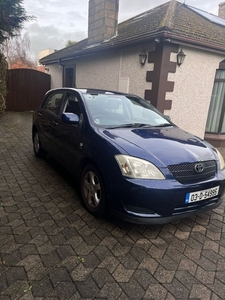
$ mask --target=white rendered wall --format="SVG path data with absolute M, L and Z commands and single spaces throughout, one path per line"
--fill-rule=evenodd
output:
M 196 135 L 202 138 L 204 137 L 205 129 L 214 81 L 216 70 L 219 66 L 219 64 L 225 57 L 200 50 L 199 50 L 182 47 L 186 57 L 184 63 L 179 68 L 177 65 L 176 73 L 170 73 L 167 80 L 175 82 L 174 91 L 166 95 L 166 100 L 172 100 L 172 109 L 164 111 L 164 114 L 170 116 L 173 122 L 183 129 Z M 151 88 L 151 82 L 146 82 L 146 72 L 153 70 L 155 64 L 146 64 L 142 67 L 139 62 L 139 54 L 144 49 L 148 52 L 152 47 L 150 44 L 145 46 L 133 47 L 120 51 L 103 54 L 99 53 L 94 56 L 77 59 L 76 61 L 68 61 L 68 66 L 76 64 L 76 84 L 77 88 L 86 87 L 113 90 L 118 91 L 120 86 L 123 92 L 126 88 L 128 92 L 144 97 L 144 91 Z M 62 73 L 63 67 L 57 64 L 47 66 L 51 75 L 51 88 L 62 87 Z M 171 61 L 176 61 L 176 53 L 171 53 Z M 124 86 L 124 82 L 127 82 L 127 86 Z
M 175 82 L 174 91 L 171 93 L 167 93 L 166 98 L 168 100 L 172 100 L 172 109 L 170 110 L 164 111 L 164 114 L 169 115 L 174 123 L 183 129 L 196 135 L 202 138 L 204 137 L 205 129 L 211 97 L 216 71 L 219 67 L 219 63 L 225 58 L 222 56 L 188 48 L 182 48 L 186 56 L 184 63 L 179 67 L 177 67 L 176 73 L 168 75 L 168 80 Z M 171 53 L 171 61 L 176 61 L 176 54 Z
M 152 65 L 147 63 L 143 66 L 140 65 L 139 60 L 139 54 L 143 49 L 143 47 L 137 47 L 135 48 L 130 48 L 126 50 L 120 51 L 115 52 L 107 54 L 100 54 L 95 56 L 83 58 L 76 62 L 76 83 L 77 87 L 88 87 L 104 89 L 108 89 L 118 91 L 121 84 L 120 78 L 123 81 L 125 77 L 127 82 L 129 82 L 128 88 L 129 86 L 128 92 L 136 94 L 140 96 L 140 97 L 144 97 L 144 91 L 147 89 L 151 89 L 151 83 L 146 82 L 146 70 L 152 70 Z M 145 46 L 146 51 L 149 50 Z
M 62 77 L 63 67 L 61 65 L 57 64 L 53 64 L 51 65 L 47 65 L 46 67 L 48 71 L 46 72 L 51 75 L 51 89 L 62 87 Z

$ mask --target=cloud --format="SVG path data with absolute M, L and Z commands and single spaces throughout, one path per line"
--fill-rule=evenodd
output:
M 37 60 L 37 56 L 39 51 L 50 48 L 53 49 L 57 50 L 61 49 L 65 47 L 68 40 L 77 41 L 84 39 L 86 36 L 86 31 L 83 31 L 79 29 L 78 30 L 74 30 L 71 32 L 62 29 L 51 25 L 52 26 L 41 26 L 37 23 L 34 23 L 27 27 L 31 44 L 30 50 L 32 60 Z
M 31 43 L 31 51 L 32 57 L 37 57 L 38 52 L 47 48 L 58 49 L 64 48 L 68 40 L 79 41 L 87 37 L 88 27 L 88 4 L 89 0 L 69 0 L 65 1 L 59 0 L 24 0 L 24 6 L 28 15 L 32 15 L 36 16 L 36 22 L 25 24 L 25 28 L 28 30 Z M 170 0 L 119 0 L 119 22 L 123 21 L 143 12 L 158 6 Z M 182 0 L 179 2 L 184 2 L 187 4 L 211 13 L 216 14 L 218 13 L 218 5 L 222 0 L 215 1 L 207 0 L 204 1 L 200 0 Z

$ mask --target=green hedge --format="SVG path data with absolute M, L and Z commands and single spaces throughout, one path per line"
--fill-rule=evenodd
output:
M 7 92 L 6 81 L 7 67 L 7 63 L 4 56 L 0 53 L 0 118 L 3 115 L 6 108 L 6 100 L 5 102 Z

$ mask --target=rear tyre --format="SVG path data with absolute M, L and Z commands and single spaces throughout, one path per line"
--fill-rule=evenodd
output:
M 33 146 L 34 152 L 36 157 L 40 158 L 44 158 L 47 154 L 47 152 L 42 148 L 38 132 L 35 129 L 33 136 Z
M 106 191 L 105 189 L 103 180 L 101 175 L 97 168 L 92 164 L 87 164 L 89 165 L 85 166 L 81 174 L 81 180 L 80 182 L 82 198 L 85 206 L 88 211 L 93 215 L 97 217 L 101 217 L 105 214 L 106 204 Z

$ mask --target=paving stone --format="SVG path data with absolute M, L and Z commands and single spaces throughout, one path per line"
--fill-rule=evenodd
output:
M 76 282 L 76 285 L 79 292 L 81 296 L 81 297 L 85 298 L 89 298 L 93 299 L 98 295 L 100 290 L 99 289 L 97 285 L 91 277 L 89 277 L 83 282 Z
M 126 300 L 134 299 L 153 300 L 162 300 L 207 299 L 214 300 L 225 299 L 225 203 L 215 210 L 202 213 L 164 225 L 150 226 L 131 224 L 110 216 L 100 219 L 95 218 L 86 211 L 81 203 L 79 190 L 71 175 L 48 155 L 44 160 L 35 158 L 32 150 L 31 129 L 32 113 L 7 112 L 0 122 L 0 300 L 78 300 L 82 299 L 89 300 L 111 299 Z
M 158 284 L 150 284 L 147 290 L 144 295 L 143 299 L 147 299 L 162 300 L 166 299 L 167 291 L 164 287 Z
M 54 267 L 58 265 L 61 261 L 61 258 L 60 260 L 58 253 L 56 251 L 52 251 L 47 254 L 43 254 L 40 256 L 44 266 L 47 267 Z
M 20 263 L 21 257 L 19 250 L 18 249 L 10 253 L 4 253 L 2 250 L 2 261 L 4 261 L 4 265 L 9 266 L 15 266 L 19 261 Z
M 26 244 L 22 245 L 20 248 L 19 246 L 18 252 L 19 250 L 22 259 L 26 257 L 26 256 L 33 255 L 37 255 L 38 253 L 36 246 L 33 244 Z
M 136 280 L 132 278 L 128 283 L 120 283 L 120 287 L 122 287 L 122 289 L 126 295 L 127 295 L 129 299 L 136 300 L 143 299 L 144 293 L 145 295 L 145 290 L 143 288 Z
M 32 269 L 38 264 L 41 262 L 41 259 L 39 255 L 28 255 L 30 256 L 26 256 L 23 260 L 20 260 L 17 265 L 19 266 L 23 266 L 25 268 L 26 272 L 27 272 Z
M 170 257 L 166 255 L 163 255 L 165 256 L 161 259 L 157 259 L 157 262 L 161 265 L 167 270 L 172 270 L 172 271 L 177 269 L 178 265 L 179 264 Z
M 55 287 L 62 282 L 71 282 L 71 278 L 68 273 L 66 269 L 64 268 L 58 268 L 60 267 L 56 268 L 51 271 L 50 271 L 48 275 L 52 283 L 53 287 Z
M 135 245 L 133 248 L 131 248 L 130 252 L 135 259 L 140 263 L 143 259 L 148 257 L 149 255 L 144 249 L 140 247 Z
M 212 241 L 205 241 L 204 244 L 203 249 L 210 250 L 212 250 L 217 253 L 219 252 L 219 246 L 216 242 Z
M 43 245 L 42 245 L 38 247 L 37 248 L 39 254 L 42 255 L 47 254 L 55 250 L 56 249 L 58 249 L 58 246 L 57 245 L 53 245 L 50 241 L 45 242 Z
M 121 264 L 126 268 L 130 268 L 135 269 L 139 266 L 139 262 L 129 253 L 125 256 L 121 256 L 117 257 Z
M 138 283 L 139 282 L 140 285 L 146 290 L 150 284 L 157 284 L 158 282 L 155 278 L 155 277 L 151 275 L 148 271 L 143 269 L 144 270 L 141 270 L 139 269 L 135 271 L 133 275 L 133 279 L 134 277 Z
M 210 300 L 211 298 L 211 292 L 206 286 L 202 285 L 194 285 L 191 291 L 190 298 L 196 298 L 204 300 Z
M 48 277 L 44 277 L 40 280 L 36 281 L 31 281 L 32 288 L 32 292 L 35 298 L 36 297 L 46 297 L 50 295 L 53 291 L 53 288 L 49 278 Z
M 223 272 L 216 272 L 215 277 L 219 280 L 224 284 L 225 284 L 225 271 L 221 271 Z M 212 281 L 211 283 L 213 283 Z
M 69 245 L 61 245 L 56 249 L 58 250 L 56 250 L 61 260 L 63 260 L 69 256 L 70 256 L 74 255 L 74 251 L 72 247 Z
M 200 285 L 201 283 L 201 281 L 197 280 L 195 276 L 191 275 L 188 271 L 177 271 L 175 275 L 176 279 L 180 281 L 179 282 L 183 284 L 187 289 L 191 290 L 191 289 L 194 284 L 196 285 Z
M 117 267 L 120 263 L 118 259 L 113 256 L 109 256 L 105 258 L 99 265 L 100 268 L 105 268 L 111 273 L 113 273 Z
M 0 293 L 2 293 L 6 288 L 7 290 L 8 285 L 6 275 L 1 272 L 0 275 Z
M 49 297 L 49 298 L 46 298 L 50 300 L 50 299 L 71 300 L 77 300 L 81 299 L 81 297 L 74 283 L 70 282 L 61 282 L 55 287 L 53 292 L 50 292 Z M 51 295 L 53 297 L 54 294 L 55 296 L 55 298 L 50 298 Z M 46 299 L 45 297 L 44 299 Z
M 27 276 L 26 278 L 26 273 L 23 267 L 19 267 L 19 266 L 17 267 L 12 267 L 8 270 L 6 271 L 6 275 L 9 286 L 10 285 L 12 284 L 18 280 L 26 280 Z
M 109 257 L 111 254 L 110 250 L 105 246 L 98 246 L 93 249 L 93 250 L 96 255 L 101 262 L 107 257 Z
M 65 267 L 68 271 L 70 273 L 74 270 L 76 266 L 80 264 L 80 259 L 76 256 L 71 256 L 69 257 L 68 257 L 64 260 L 59 263 L 60 264 L 55 264 L 55 267 L 59 266 L 60 267 Z
M 24 296 L 25 291 L 29 288 L 29 283 L 27 281 L 21 280 L 17 280 L 19 281 L 15 281 L 6 289 L 5 290 L 3 294 L 9 296 L 11 300 L 12 299 L 18 299 Z
M 152 274 L 154 274 L 158 266 L 158 262 L 157 262 L 153 259 L 150 257 L 146 258 L 144 258 L 140 264 L 138 268 L 141 269 L 146 269 Z
M 72 276 L 73 281 L 77 282 L 80 281 L 84 282 L 89 276 L 93 271 L 95 269 L 89 268 L 85 268 L 83 264 L 84 263 L 80 263 L 80 264 L 76 266 L 70 274 L 71 278 Z
M 97 268 L 99 269 L 95 269 L 92 273 L 92 277 L 100 289 L 107 283 L 113 283 L 114 281 L 114 279 L 108 271 L 108 270 L 101 268 Z
M 194 260 L 196 263 L 197 264 L 202 267 L 205 271 L 215 271 L 216 269 L 216 264 L 215 264 L 208 259 L 204 257 L 201 257 L 199 260 L 195 260 L 194 258 Z
M 159 266 L 156 271 L 154 275 L 155 278 L 161 283 L 171 283 L 175 275 L 175 271 L 169 271 L 164 268 L 161 266 Z
M 118 283 L 114 282 L 112 283 L 106 283 L 102 288 L 98 295 L 99 298 L 100 296 L 100 299 L 108 299 L 110 300 L 121 299 L 119 298 L 122 292 L 122 290 Z M 122 299 L 126 300 L 125 299 L 125 298 L 121 298 Z
M 216 264 L 218 260 L 222 259 L 222 256 L 221 256 L 212 250 L 208 249 L 209 250 L 202 250 L 201 254 L 212 262 Z
M 176 279 L 174 277 L 174 280 L 169 284 L 163 284 L 164 288 L 172 294 L 175 298 L 176 299 L 188 299 L 189 291 L 185 286 Z

